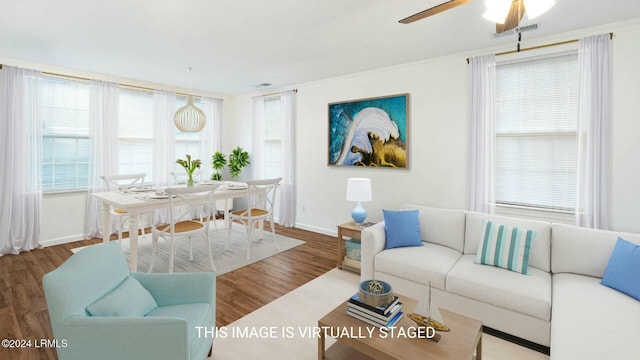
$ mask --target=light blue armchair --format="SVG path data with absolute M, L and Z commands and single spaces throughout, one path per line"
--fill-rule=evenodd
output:
M 188 359 L 205 359 L 211 351 L 215 325 L 215 305 L 216 279 L 214 273 L 191 273 L 157 274 L 130 273 L 127 263 L 117 242 L 89 246 L 75 254 L 58 268 L 43 277 L 43 283 L 53 334 L 61 346 L 57 348 L 59 360 L 114 359 L 165 359 L 169 360 Z

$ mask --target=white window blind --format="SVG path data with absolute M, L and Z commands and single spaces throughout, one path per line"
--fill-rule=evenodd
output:
M 265 133 L 264 160 L 264 176 L 267 178 L 274 178 L 282 176 L 281 163 L 281 146 L 282 130 L 283 112 L 280 97 L 266 98 L 264 104 Z
M 283 176 L 282 167 L 282 155 L 283 115 L 284 117 L 281 98 L 277 96 L 275 97 L 269 97 L 264 99 L 264 118 L 265 126 L 264 130 L 265 134 L 264 139 L 264 178 L 275 178 Z M 276 196 L 274 207 L 274 214 L 275 218 L 279 218 L 280 206 L 280 196 Z
M 43 190 L 49 192 L 86 189 L 88 185 L 88 176 L 90 156 L 89 119 L 89 87 L 86 83 L 55 78 L 45 77 L 42 82 L 42 142 L 43 149 L 42 162 Z
M 572 210 L 575 206 L 576 192 L 578 91 L 578 60 L 577 53 L 570 53 L 531 60 L 497 65 L 496 71 L 496 101 L 495 194 L 497 203 L 547 209 Z
M 54 77 L 45 77 L 42 82 L 42 107 L 41 111 L 42 123 L 43 161 L 42 165 L 43 189 L 48 192 L 87 190 L 92 140 L 89 136 L 90 89 L 88 82 Z M 153 184 L 154 103 L 153 92 L 122 88 L 119 93 L 118 134 L 118 174 L 146 172 L 145 182 Z M 200 158 L 207 167 L 211 154 L 200 154 L 202 133 L 183 133 L 176 129 L 175 159 L 182 158 L 188 153 L 194 158 Z M 176 110 L 186 104 L 186 96 L 176 96 Z M 194 103 L 200 107 L 200 98 L 195 98 Z M 175 171 L 183 171 L 180 166 L 176 165 Z
M 120 174 L 146 173 L 145 182 L 152 182 L 153 150 L 153 93 L 145 91 L 121 88 L 119 98 L 118 157 L 118 170 Z

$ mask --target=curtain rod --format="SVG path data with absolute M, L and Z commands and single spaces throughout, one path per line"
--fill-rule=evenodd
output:
M 580 40 L 578 39 L 573 39 L 571 40 L 570 40 L 559 42 L 535 46 L 527 48 L 523 48 L 519 50 L 513 50 L 497 53 L 494 55 L 497 56 L 504 55 L 531 50 L 561 45 L 577 42 Z M 612 39 L 614 34 L 611 32 L 608 34 L 610 35 L 610 39 Z M 466 58 L 467 65 L 468 64 L 470 63 L 470 58 Z
M 262 95 L 262 97 L 266 97 L 270 96 L 279 95 L 286 91 L 292 91 L 297 93 L 298 90 L 296 89 L 291 89 L 293 90 L 288 90 L 276 92 L 266 94 Z
M 85 81 L 92 81 L 93 79 L 77 76 L 57 73 L 41 71 L 42 74 L 54 77 L 64 78 Z M 130 89 L 146 91 L 153 92 L 158 89 L 147 87 L 142 86 L 120 83 L 116 83 L 121 87 Z M 199 95 L 176 92 L 176 95 L 187 96 L 195 96 L 201 98 L 205 96 Z M 3 65 L 0 63 L 0 70 L 2 69 Z M 218 100 L 224 100 L 219 98 L 212 98 Z

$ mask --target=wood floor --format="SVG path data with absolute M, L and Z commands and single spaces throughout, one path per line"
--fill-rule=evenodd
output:
M 217 326 L 225 326 L 232 322 L 325 273 L 335 267 L 335 238 L 299 229 L 276 227 L 277 233 L 306 241 L 303 245 L 226 274 L 217 278 Z M 22 253 L 18 255 L 7 255 L 0 257 L 0 339 L 21 339 L 26 340 L 53 339 L 46 304 L 42 287 L 42 276 L 56 268 L 72 255 L 71 249 L 100 242 L 99 238 L 54 246 Z M 57 359 L 55 350 L 50 348 L 33 348 L 27 349 L 12 349 L 0 348 L 0 359 Z

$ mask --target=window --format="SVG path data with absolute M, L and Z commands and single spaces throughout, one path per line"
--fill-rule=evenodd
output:
M 86 189 L 88 185 L 88 177 L 91 142 L 89 135 L 89 87 L 86 83 L 49 77 L 44 77 L 42 83 L 42 152 L 42 166 L 43 190 L 48 192 Z
M 42 84 L 42 94 L 43 190 L 47 192 L 58 192 L 80 190 L 87 190 L 92 146 L 92 140 L 89 135 L 90 87 L 89 82 L 53 77 L 44 77 Z M 118 126 L 118 142 L 117 146 L 118 158 L 117 172 L 121 174 L 146 173 L 145 182 L 153 183 L 154 145 L 154 94 L 148 91 L 120 88 L 119 93 Z M 171 125 L 175 135 L 175 159 L 184 158 L 187 153 L 208 163 L 201 153 L 201 133 L 183 133 Z M 186 104 L 186 96 L 176 96 L 176 110 Z M 195 106 L 200 106 L 200 99 L 194 99 Z M 176 165 L 176 171 L 181 171 L 180 167 Z
M 573 211 L 576 201 L 578 90 L 578 57 L 576 52 L 537 59 L 496 65 L 495 147 L 495 190 L 496 204 L 511 205 L 551 210 L 562 210 Z
M 281 163 L 281 147 L 282 129 L 283 113 L 281 101 L 279 97 L 267 98 L 264 101 L 265 140 L 264 149 L 264 174 L 265 178 L 274 178 L 282 176 Z
M 146 91 L 127 89 L 121 88 L 119 93 L 118 160 L 118 172 L 121 174 L 146 173 L 145 182 L 153 182 L 153 120 L 154 104 L 153 93 Z
M 278 95 L 277 97 L 264 98 L 264 123 L 265 127 L 264 146 L 264 179 L 282 177 L 282 160 L 281 156 L 282 148 L 282 140 L 283 112 L 281 99 Z M 280 196 L 276 196 L 274 207 L 274 214 L 275 218 L 279 218 L 280 206 Z

